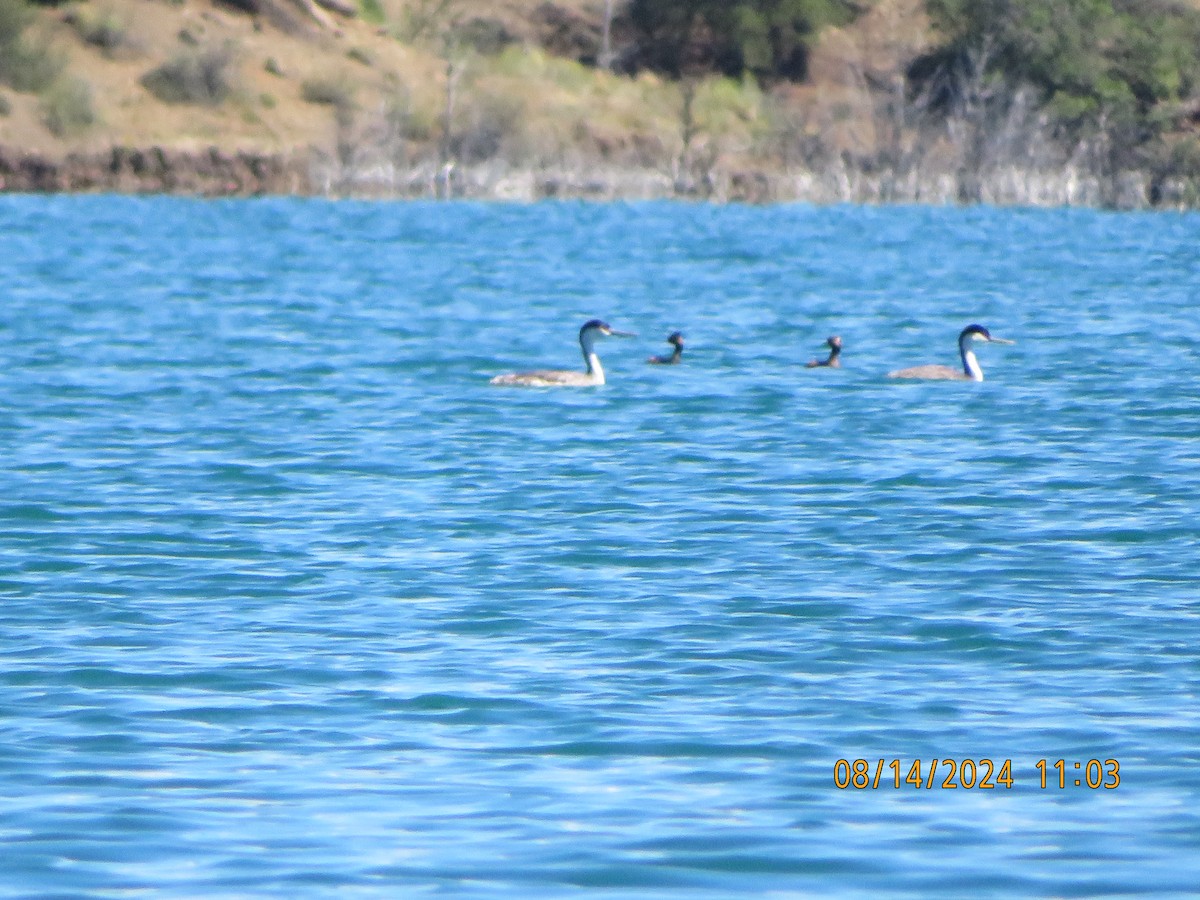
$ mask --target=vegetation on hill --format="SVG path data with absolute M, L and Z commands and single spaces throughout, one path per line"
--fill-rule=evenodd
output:
M 1023 92 L 1030 92 L 1037 109 L 1051 125 L 1054 140 L 1069 146 L 1100 146 L 1103 156 L 1097 162 L 1110 172 L 1148 166 L 1160 175 L 1196 179 L 1196 128 L 1200 111 L 1200 9 L 1172 0 L 928 0 L 927 7 L 942 39 L 914 63 L 910 71 L 914 87 L 930 91 L 940 110 L 963 102 L 964 79 L 955 82 L 947 74 L 969 72 L 972 87 L 992 117 Z
M 219 176 L 205 191 L 289 190 L 378 195 L 463 194 L 486 196 L 682 196 L 715 198 L 1200 206 L 1200 3 L 1180 0 L 302 0 L 0 0 L 0 189 L 85 186 L 140 189 L 194 189 L 195 179 L 172 178 L 168 170 L 209 147 L 261 156 L 286 184 Z M 154 148 L 157 161 L 122 181 L 139 152 Z M 62 174 L 70 165 L 91 167 L 84 181 Z M 29 171 L 59 175 L 38 182 Z
M 807 76 L 809 46 L 827 26 L 848 24 L 860 9 L 852 0 L 631 0 L 627 13 L 636 41 L 631 56 L 635 65 L 642 65 L 679 77 L 688 73 L 714 72 L 737 78 L 749 72 L 761 79 L 786 79 L 801 81 Z

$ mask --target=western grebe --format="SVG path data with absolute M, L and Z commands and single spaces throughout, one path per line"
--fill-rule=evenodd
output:
M 682 353 L 684 346 L 684 340 L 683 335 L 677 331 L 669 335 L 666 340 L 670 344 L 674 347 L 673 353 L 669 356 L 652 356 L 647 359 L 647 363 L 654 364 L 680 364 Z
M 594 343 L 598 338 L 607 336 L 634 337 L 634 333 L 617 331 L 601 320 L 595 319 L 589 321 L 582 326 L 579 333 L 579 341 L 586 365 L 586 372 L 571 370 L 542 370 L 501 375 L 492 378 L 490 383 L 496 385 L 533 386 L 588 386 L 605 384 L 605 374 L 599 358 L 594 349 Z
M 969 345 L 974 341 L 980 341 L 1012 345 L 1014 341 L 993 337 L 985 327 L 977 324 L 970 324 L 959 335 L 959 346 L 962 363 L 962 370 L 942 365 L 925 365 L 889 372 L 887 377 L 935 380 L 961 380 L 984 381 L 983 372 L 975 355 Z
M 840 367 L 840 355 L 842 348 L 842 341 L 840 336 L 832 336 L 827 339 L 826 343 L 830 348 L 830 354 L 828 358 L 824 360 L 812 360 L 806 364 L 806 368 L 823 367 Z

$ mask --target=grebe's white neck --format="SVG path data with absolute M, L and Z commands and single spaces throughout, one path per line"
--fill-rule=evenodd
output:
M 586 357 L 588 374 L 596 385 L 602 385 L 606 383 L 605 374 L 598 355 L 592 353 Z
M 595 384 L 602 385 L 606 383 L 605 374 L 599 357 L 594 348 L 595 334 L 589 329 L 580 336 L 581 348 L 585 362 L 587 374 Z
M 979 382 L 984 380 L 983 372 L 975 354 L 967 345 L 969 338 L 961 343 L 960 348 L 963 366 L 965 374 L 973 380 Z

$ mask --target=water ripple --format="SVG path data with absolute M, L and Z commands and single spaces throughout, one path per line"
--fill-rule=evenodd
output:
M 7 289 L 0 330 L 9 364 L 0 373 L 0 721 L 7 737 L 0 749 L 0 895 L 415 893 L 556 896 L 574 888 L 624 893 L 1059 894 L 1191 892 L 1200 877 L 1197 544 L 1197 409 L 1195 217 L 1036 211 L 550 204 L 532 206 L 0 197 L 0 275 Z M 498 391 L 486 379 L 516 366 L 580 366 L 576 330 L 594 315 L 643 337 L 602 347 L 610 384 L 586 391 Z M 1018 344 L 983 349 L 984 384 L 896 384 L 881 376 L 905 364 L 954 361 L 957 330 L 979 320 Z M 892 768 L 935 759 L 1012 761 L 1013 788 L 891 787 Z M 1117 759 L 1120 788 L 1056 787 L 1058 758 L 1068 777 Z M 879 762 L 881 787 L 838 789 L 836 760 Z M 673 329 L 689 335 L 684 366 L 644 366 Z M 832 332 L 847 344 L 841 371 L 803 370 Z

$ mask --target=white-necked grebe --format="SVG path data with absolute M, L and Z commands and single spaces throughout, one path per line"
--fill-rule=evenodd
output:
M 599 358 L 593 346 L 598 338 L 610 336 L 635 337 L 634 333 L 617 331 L 601 320 L 593 319 L 584 324 L 579 333 L 579 341 L 586 365 L 586 371 L 566 370 L 542 370 L 501 375 L 492 378 L 490 383 L 496 385 L 533 386 L 589 386 L 605 384 L 605 374 Z
M 965 327 L 958 338 L 962 366 L 961 370 L 946 365 L 923 365 L 890 372 L 887 377 L 898 378 L 936 380 L 971 380 L 980 382 L 984 380 L 983 372 L 970 345 L 975 341 L 1005 344 L 1013 344 L 1013 341 L 995 337 L 982 325 L 972 324 Z

